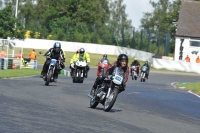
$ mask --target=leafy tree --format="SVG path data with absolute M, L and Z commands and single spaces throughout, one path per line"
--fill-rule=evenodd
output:
M 159 51 L 159 47 L 164 47 L 165 41 L 164 39 L 167 33 L 169 33 L 172 39 L 170 47 L 170 52 L 174 52 L 174 42 L 175 44 L 174 37 L 176 32 L 176 28 L 173 23 L 174 21 L 178 21 L 179 12 L 180 8 L 181 0 L 176 0 L 172 2 L 169 2 L 169 0 L 160 0 L 157 2 L 152 1 L 150 0 L 150 3 L 154 9 L 153 12 L 148 12 L 144 13 L 144 17 L 141 20 L 141 28 L 143 28 L 150 32 L 151 39 L 153 36 L 156 41 L 158 48 Z
M 12 6 L 10 3 L 9 5 L 4 8 L 5 9 L 0 10 L 0 37 L 1 38 L 7 39 L 7 37 L 13 37 L 23 39 L 24 37 L 24 30 L 23 32 L 21 24 L 17 22 L 16 18 L 13 15 L 12 10 Z M 16 29 L 15 27 L 15 23 L 17 27 Z

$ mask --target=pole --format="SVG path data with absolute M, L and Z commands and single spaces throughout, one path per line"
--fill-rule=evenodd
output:
M 143 41 L 142 43 L 143 34 L 143 30 L 141 30 L 140 37 L 140 44 L 139 49 L 142 50 L 142 45 Z
M 165 56 L 168 56 L 169 52 L 169 48 L 170 38 L 169 32 L 166 36 L 166 41 L 165 52 Z
M 17 20 L 18 8 L 18 0 L 16 0 L 16 9 L 15 7 L 16 11 L 15 9 L 15 16 Z M 12 57 L 14 57 L 14 48 L 13 46 L 12 53 Z M 15 22 L 15 31 L 17 26 Z M 16 30 L 16 32 L 17 32 L 17 31 Z
M 134 36 L 135 32 L 135 27 L 133 27 L 133 32 L 132 45 L 133 50 L 135 47 L 135 40 Z
M 150 30 L 148 28 L 148 41 L 147 48 L 147 52 L 149 52 L 150 39 Z
M 15 12 L 15 16 L 17 19 L 18 9 L 18 0 L 16 0 L 16 6 L 15 10 L 16 8 Z M 16 25 L 15 23 L 15 27 L 16 29 Z

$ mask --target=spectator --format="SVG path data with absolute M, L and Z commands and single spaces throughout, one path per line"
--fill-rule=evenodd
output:
M 190 62 L 190 58 L 187 54 L 187 57 L 185 59 L 186 62 Z
M 14 57 L 19 58 L 21 58 L 21 54 L 23 59 L 24 58 L 24 54 L 22 53 L 21 52 L 21 51 Z
M 200 63 L 200 60 L 199 55 L 196 59 L 196 63 Z
M 0 58 L 5 58 L 6 56 L 6 54 L 2 48 L 2 51 L 0 53 Z
M 32 60 L 36 60 L 36 53 L 34 49 L 30 52 L 29 59 Z

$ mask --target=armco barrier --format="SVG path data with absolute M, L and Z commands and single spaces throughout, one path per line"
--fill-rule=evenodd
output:
M 180 71 L 191 72 L 200 73 L 200 63 L 192 63 L 181 61 L 168 60 L 162 59 L 158 59 L 154 58 L 152 59 L 153 61 L 152 66 L 154 67 L 152 68 L 160 69 L 164 69 L 176 71 Z
M 27 64 L 22 63 L 21 69 L 22 68 L 28 68 L 33 69 L 37 69 L 37 60 L 30 60 L 30 62 L 27 62 Z
M 0 70 L 13 69 L 20 68 L 20 64 L 22 69 L 23 68 L 37 69 L 37 60 L 29 60 L 31 61 L 26 64 L 23 63 L 21 59 L 13 58 L 0 58 Z
M 128 55 L 130 57 L 134 57 L 139 58 L 139 59 L 144 61 L 149 60 L 147 61 L 152 61 L 152 57 L 154 54 L 147 52 L 142 51 L 129 48 L 116 46 L 111 45 L 107 45 L 84 43 L 70 42 L 58 41 L 62 43 L 62 49 L 65 51 L 69 51 L 74 52 L 78 49 L 81 48 L 85 48 L 86 52 L 91 53 L 103 54 L 114 55 L 118 55 L 122 53 L 124 53 Z M 16 47 L 40 49 L 47 49 L 51 48 L 56 40 L 52 40 L 34 39 L 25 39 L 24 41 L 20 40 L 14 40 L 14 42 L 16 45 Z

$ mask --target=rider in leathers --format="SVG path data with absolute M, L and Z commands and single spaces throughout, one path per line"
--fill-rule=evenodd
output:
M 134 59 L 134 61 L 131 63 L 131 70 L 132 70 L 132 66 L 140 67 L 140 64 L 139 61 L 137 60 L 137 58 Z M 139 75 L 139 69 L 137 69 L 137 75 Z M 132 74 L 132 73 L 131 74 Z M 131 75 L 132 76 L 132 75 Z
M 126 86 L 126 82 L 128 81 L 129 73 L 128 60 L 128 56 L 125 54 L 120 54 L 118 57 L 117 61 L 108 66 L 107 71 L 106 69 L 106 74 L 103 76 L 101 76 L 97 77 L 95 82 L 93 86 L 94 89 L 96 89 L 98 85 L 100 85 L 107 76 L 112 74 L 112 73 L 115 68 L 115 67 L 119 67 L 123 69 L 125 73 L 124 76 L 124 81 L 122 85 L 122 87 L 119 91 L 119 93 L 125 90 Z
M 148 79 L 150 68 L 149 63 L 148 65 L 148 61 L 146 61 L 145 64 L 144 63 L 142 67 L 141 65 L 140 71 L 144 65 L 145 66 L 147 66 L 147 72 L 145 77 L 147 78 L 145 79 Z
M 58 75 L 59 71 L 65 68 L 64 61 L 65 63 L 64 53 L 63 55 L 63 50 L 61 48 L 61 43 L 57 42 L 55 42 L 53 46 L 53 48 L 51 48 L 46 52 L 44 56 L 49 57 L 51 58 L 47 58 L 43 66 L 43 71 L 42 69 L 41 76 L 39 77 L 43 78 L 46 74 L 48 70 L 49 64 L 50 66 L 51 59 L 53 59 L 60 60 L 60 64 L 57 63 L 56 67 L 56 71 L 54 73 L 54 82 L 57 82 Z

